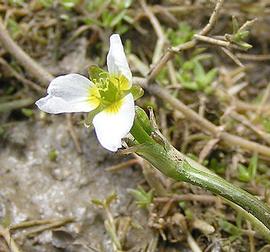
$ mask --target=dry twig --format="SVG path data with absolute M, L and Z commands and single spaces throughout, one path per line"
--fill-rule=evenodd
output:
M 68 218 L 58 219 L 60 220 L 51 221 L 50 223 L 40 226 L 37 227 L 23 234 L 27 237 L 33 237 L 39 233 L 43 232 L 44 231 L 59 227 L 63 226 L 64 225 L 74 221 L 74 218 L 70 217 L 66 217 Z
M 41 87 L 30 80 L 27 79 L 20 74 L 8 64 L 8 62 L 2 58 L 0 58 L 0 64 L 13 76 L 19 81 L 25 85 L 26 86 L 31 88 L 39 93 L 44 92 L 44 88 Z
M 14 57 L 25 69 L 28 72 L 34 77 L 41 82 L 41 84 L 45 87 L 47 86 L 49 82 L 53 79 L 53 76 L 47 72 L 44 68 L 39 65 L 25 52 L 17 45 L 9 35 L 5 28 L 3 24 L 0 19 L 0 41 L 5 49 L 12 55 L 14 56 Z
M 146 84 L 148 83 L 155 78 L 156 74 L 157 75 L 167 62 L 173 58 L 175 54 L 180 52 L 194 47 L 197 43 L 197 39 L 194 37 L 192 40 L 178 46 L 169 48 L 156 64 L 153 66 L 149 74 L 146 79 Z M 203 35 L 204 36 L 208 34 L 210 32 L 218 18 L 219 12 L 223 4 L 224 0 L 217 0 L 217 3 L 213 12 L 211 16 L 210 17 L 208 24 L 199 32 L 199 35 Z
M 105 170 L 109 172 L 116 172 L 127 168 L 131 166 L 139 163 L 140 162 L 136 159 L 132 159 L 127 161 L 126 162 L 111 166 L 106 168 Z
M 214 138 L 218 138 L 230 146 L 240 147 L 246 150 L 253 152 L 258 152 L 258 153 L 270 157 L 270 148 L 260 144 L 253 142 L 232 134 L 226 132 L 221 130 L 220 128 L 201 116 L 184 104 L 179 100 L 172 96 L 169 92 L 162 88 L 157 85 L 151 84 L 153 85 L 145 85 L 145 78 L 134 78 L 134 82 L 139 84 L 149 92 L 154 95 L 160 98 L 164 101 L 168 103 L 175 109 L 179 111 L 184 114 L 187 119 L 195 123 L 195 125 L 209 134 L 210 133 Z
M 166 38 L 163 31 L 161 26 L 158 20 L 147 5 L 146 6 L 145 0 L 140 0 L 140 3 L 143 9 L 150 21 L 157 35 L 158 39 L 153 56 L 152 63 L 156 63 L 160 57 L 161 54 L 165 43 L 166 42 Z
M 44 87 L 48 86 L 48 83 L 55 77 L 52 75 L 41 66 L 25 52 L 23 51 L 9 35 L 0 19 L 0 42 L 2 43 L 4 47 L 25 69 L 28 72 L 39 81 Z M 74 130 L 70 117 L 70 115 L 67 115 L 66 118 L 69 132 L 71 137 L 74 142 L 76 149 L 78 153 L 81 153 L 81 150 L 78 138 Z M 14 106 L 13 102 L 12 104 L 8 104 L 8 107 L 15 108 L 19 106 L 21 107 L 21 103 L 18 106 L 16 102 Z M 26 104 L 29 105 L 33 103 L 34 101 L 35 100 L 31 99 L 31 103 L 27 98 L 27 102 L 22 104 Z M 2 103 L 2 107 L 6 108 L 6 104 L 4 107 Z
M 76 133 L 74 128 L 72 119 L 71 114 L 67 114 L 66 117 L 68 130 L 73 141 L 76 149 L 77 153 L 81 154 L 82 153 L 82 149 L 81 148 L 79 139 Z
M 21 251 L 18 247 L 13 239 L 10 234 L 10 231 L 9 230 L 4 228 L 5 227 L 0 226 L 0 236 L 2 236 L 5 240 L 10 250 L 10 252 L 19 252 Z

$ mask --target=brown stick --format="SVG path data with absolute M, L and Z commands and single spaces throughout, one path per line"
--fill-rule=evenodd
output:
M 14 240 L 11 236 L 9 230 L 4 228 L 5 227 L 0 226 L 0 236 L 2 236 L 5 240 L 11 252 L 19 252 L 21 251 L 17 246 Z
M 29 106 L 34 103 L 34 99 L 32 98 L 26 98 L 24 99 L 17 99 L 12 101 L 1 103 L 0 104 L 0 113 L 12 111 L 12 110 L 22 108 Z
M 5 28 L 3 24 L 0 19 L 0 41 L 5 49 L 12 55 L 14 56 L 14 57 L 25 69 L 28 72 L 34 77 L 42 83 L 40 84 L 45 87 L 47 86 L 49 82 L 53 79 L 53 76 L 49 73 L 42 67 L 38 64 L 27 54 L 12 40 Z
M 211 16 L 210 17 L 208 24 L 199 32 L 199 35 L 204 35 L 204 36 L 208 34 L 211 31 L 215 24 L 218 18 L 219 12 L 223 4 L 224 0 L 217 0 L 217 2 L 214 10 Z
M 44 92 L 44 88 L 41 87 L 35 83 L 29 80 L 22 76 L 15 70 L 2 58 L 0 58 L 0 65 L 3 65 L 4 69 L 5 70 L 7 71 L 19 81 L 26 86 L 27 86 L 32 89 L 40 93 L 42 93 Z
M 16 59 L 25 69 L 28 72 L 39 81 L 40 81 L 43 86 L 47 87 L 50 82 L 54 77 L 53 75 L 52 75 L 41 66 L 24 51 L 22 50 L 10 36 L 6 30 L 0 19 L 0 41 L 8 52 L 16 58 Z M 69 118 L 69 115 L 66 115 L 66 118 L 68 127 L 71 137 L 74 142 L 75 146 L 79 154 L 81 152 L 75 132 Z M 2 104 L 2 110 L 6 108 L 7 104 Z M 13 104 L 8 104 L 9 106 L 13 106 L 18 105 L 11 103 Z M 33 104 L 34 100 L 32 100 Z M 1 113 L 1 109 L 0 107 L 0 111 Z M 32 103 L 28 104 L 29 105 Z
M 220 128 L 209 121 L 202 117 L 179 100 L 169 94 L 171 93 L 155 84 L 150 85 L 146 85 L 145 78 L 134 78 L 134 82 L 136 82 L 139 84 L 149 92 L 154 95 L 160 98 L 164 101 L 168 103 L 175 109 L 183 113 L 187 119 L 193 122 L 201 129 L 212 135 L 215 138 L 221 139 L 225 143 L 231 146 L 237 146 L 242 148 L 250 152 L 256 152 L 266 156 L 270 157 L 270 148 L 260 144 L 242 138 L 232 134 L 226 132 L 221 130 Z
M 197 43 L 197 39 L 193 38 L 192 40 L 178 46 L 170 48 L 168 48 L 164 55 L 161 58 L 152 68 L 146 79 L 146 83 L 148 83 L 155 78 L 156 74 L 157 75 L 167 62 L 173 58 L 175 54 L 180 52 L 194 47 Z M 210 17 L 208 24 L 199 32 L 199 35 L 203 35 L 204 36 L 208 34 L 211 30 L 216 22 L 219 14 L 219 12 L 223 4 L 224 0 L 217 0 L 217 2 L 214 10 L 211 16 Z

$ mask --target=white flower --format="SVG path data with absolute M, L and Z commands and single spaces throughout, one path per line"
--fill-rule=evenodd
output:
M 93 124 L 95 128 L 96 134 L 99 141 L 103 147 L 111 151 L 115 151 L 122 146 L 121 139 L 127 135 L 133 124 L 135 113 L 134 98 L 130 91 L 132 84 L 132 75 L 126 58 L 121 40 L 119 34 L 113 34 L 110 38 L 110 47 L 107 59 L 108 73 L 96 67 L 92 72 L 94 76 L 90 76 L 90 80 L 83 76 L 78 74 L 69 74 L 55 78 L 49 85 L 47 91 L 48 95 L 35 102 L 39 109 L 45 112 L 54 114 L 74 112 L 88 112 L 93 113 Z

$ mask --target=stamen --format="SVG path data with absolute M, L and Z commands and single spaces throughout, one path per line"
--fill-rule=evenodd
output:
M 120 100 L 119 100 L 108 106 L 104 111 L 109 113 L 114 114 L 118 113 L 123 103 L 123 99 L 122 99 Z
M 92 89 L 88 92 L 90 93 L 89 97 L 89 101 L 94 105 L 97 106 L 101 105 L 104 107 L 106 107 L 105 111 L 111 113 L 117 113 L 119 110 L 123 102 L 122 100 L 123 98 L 126 94 L 127 90 L 129 90 L 129 82 L 125 76 L 121 75 L 104 75 L 106 76 L 100 78 L 94 82 L 95 84 L 95 90 Z

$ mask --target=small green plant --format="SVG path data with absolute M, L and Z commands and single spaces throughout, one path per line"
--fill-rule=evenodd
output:
M 250 160 L 249 165 L 248 167 L 245 166 L 241 164 L 238 165 L 238 179 L 241 181 L 245 182 L 249 182 L 253 179 L 255 178 L 258 164 L 258 155 L 256 154 L 254 154 Z
M 18 23 L 17 23 L 15 19 L 9 18 L 7 23 L 7 27 L 11 35 L 15 40 L 16 38 L 17 40 L 18 36 L 20 36 L 22 32 L 20 27 Z
M 207 72 L 204 68 L 201 62 L 204 58 L 205 58 L 203 54 L 199 55 L 198 55 L 193 58 L 189 60 L 184 62 L 181 67 L 179 74 L 177 75 L 178 79 L 183 87 L 190 90 L 197 91 L 202 91 L 208 94 L 212 92 L 212 88 L 211 85 L 214 80 L 217 76 L 218 70 L 215 68 L 213 68 Z
M 166 33 L 167 33 L 167 37 L 170 42 L 172 46 L 176 46 L 184 43 L 192 39 L 193 36 L 195 32 L 193 31 L 191 26 L 184 22 L 180 24 L 177 30 L 172 30 L 174 29 L 169 28 Z
M 105 211 L 106 216 L 106 220 L 104 221 L 104 225 L 106 229 L 106 230 L 110 237 L 113 243 L 114 252 L 115 251 L 122 251 L 122 245 L 117 232 L 116 222 L 111 212 L 110 205 L 111 205 L 113 201 L 117 200 L 117 195 L 114 193 L 113 193 L 106 198 L 107 199 L 102 200 L 96 199 L 92 199 L 92 203 L 101 208 Z
M 95 19 L 87 17 L 84 21 L 87 25 L 95 24 L 100 26 L 104 28 L 113 28 L 120 34 L 121 34 L 125 33 L 128 29 L 128 25 L 124 24 L 127 23 L 132 23 L 133 19 L 127 14 L 127 10 L 130 6 L 132 4 L 133 0 L 120 1 L 113 0 L 103 1 L 98 0 L 94 0 L 94 1 L 89 2 L 87 6 L 88 11 L 95 11 L 100 8 L 103 7 L 104 10 L 101 15 L 99 19 Z
M 79 0 L 60 0 L 56 1 L 50 0 L 38 0 L 40 4 L 44 6 L 45 8 L 49 8 L 53 6 L 54 4 L 58 4 L 63 7 L 67 10 L 69 10 L 75 7 L 79 2 Z
M 230 238 L 231 241 L 233 241 L 241 236 L 243 233 L 241 229 L 235 225 L 231 223 L 226 220 L 222 219 L 219 219 L 218 223 L 219 223 L 220 228 L 227 233 L 231 235 Z
M 79 0 L 61 0 L 60 3 L 63 7 L 67 9 L 71 9 L 75 7 L 79 2 Z
M 176 46 L 182 44 L 183 44 L 191 40 L 195 32 L 189 24 L 185 22 L 181 22 L 177 29 L 168 28 L 165 32 L 166 36 L 168 40 L 172 46 Z M 185 88 L 194 90 L 194 84 L 190 82 L 192 81 L 186 75 L 186 74 L 181 71 L 177 76 L 181 83 Z M 169 84 L 168 70 L 166 68 L 162 68 L 157 76 L 157 80 L 161 83 L 165 85 Z M 175 63 L 176 67 L 182 68 L 182 67 L 184 63 L 182 58 L 178 57 L 176 57 L 176 61 Z M 191 64 L 189 63 L 187 62 L 187 64 Z
M 251 46 L 253 45 L 248 44 L 246 41 L 248 37 L 250 32 L 247 29 L 253 21 L 249 21 L 240 27 L 239 26 L 238 19 L 237 21 L 236 17 L 232 17 L 233 34 L 225 34 L 225 39 L 237 45 L 243 49 L 243 50 L 247 50 L 253 47 Z
M 139 185 L 138 189 L 130 189 L 128 190 L 132 195 L 135 198 L 136 202 L 137 205 L 142 208 L 148 208 L 151 203 L 152 203 L 153 197 L 153 191 L 151 190 L 148 192 L 147 192 L 140 186 Z
M 57 150 L 53 149 L 51 149 L 48 155 L 49 156 L 49 160 L 53 162 L 55 162 L 57 160 L 58 154 Z
M 24 3 L 25 5 L 25 1 L 23 0 L 8 0 L 8 3 L 12 5 L 19 6 L 23 6 Z
M 190 208 L 188 207 L 186 202 L 182 201 L 178 202 L 178 204 L 183 210 L 185 214 L 185 216 L 188 220 L 192 220 L 193 218 L 193 214 Z
M 51 7 L 53 4 L 53 0 L 38 0 L 39 3 L 43 6 L 47 8 Z
M 23 115 L 29 118 L 33 116 L 34 115 L 34 111 L 32 109 L 22 108 L 21 111 Z
M 226 169 L 226 168 L 225 164 L 221 162 L 217 159 L 216 158 L 212 158 L 209 163 L 209 169 L 213 170 L 215 173 L 220 174 L 224 174 Z

